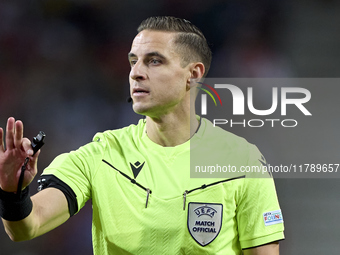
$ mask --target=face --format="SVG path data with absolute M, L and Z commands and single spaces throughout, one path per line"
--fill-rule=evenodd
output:
M 170 112 L 183 112 L 189 99 L 188 84 L 191 75 L 190 70 L 190 64 L 185 67 L 181 67 L 181 57 L 176 51 L 174 43 L 176 33 L 158 31 L 144 30 L 137 35 L 134 40 L 129 55 L 129 60 L 131 67 L 130 75 L 129 79 L 130 83 L 130 91 L 133 102 L 133 110 L 137 113 L 153 117 L 159 117 Z

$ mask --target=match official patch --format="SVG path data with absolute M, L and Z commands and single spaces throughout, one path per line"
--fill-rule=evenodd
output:
M 283 223 L 283 219 L 282 215 L 281 210 L 277 210 L 275 211 L 267 212 L 263 214 L 263 217 L 265 226 L 268 226 L 276 224 Z
M 194 240 L 202 246 L 205 246 L 212 242 L 216 238 L 219 233 L 221 229 L 222 221 L 222 216 L 223 208 L 222 204 L 204 203 L 198 203 L 190 202 L 188 205 L 188 216 L 187 223 L 188 229 L 190 233 Z

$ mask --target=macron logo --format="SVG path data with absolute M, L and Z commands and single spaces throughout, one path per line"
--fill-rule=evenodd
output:
M 133 165 L 130 161 L 130 166 L 133 173 L 135 179 L 137 177 L 139 173 L 142 169 L 145 163 L 144 161 L 142 164 L 138 161 L 136 161 Z

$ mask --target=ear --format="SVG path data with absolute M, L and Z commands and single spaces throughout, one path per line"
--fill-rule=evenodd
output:
M 196 63 L 191 63 L 189 68 L 190 74 L 190 78 L 188 78 L 187 85 L 187 90 L 188 90 L 194 85 L 201 80 L 203 76 L 205 71 L 205 67 L 203 63 L 201 62 L 194 62 Z
M 205 67 L 203 63 L 201 62 L 197 62 L 195 63 L 191 63 L 191 69 L 190 67 L 191 75 L 191 79 L 194 79 L 198 81 L 203 77 L 205 71 Z

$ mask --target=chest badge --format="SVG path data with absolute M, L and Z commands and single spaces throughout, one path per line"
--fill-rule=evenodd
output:
M 222 204 L 206 203 L 200 203 L 190 202 L 188 205 L 188 213 L 187 224 L 189 232 L 196 242 L 202 246 L 206 246 L 214 240 L 220 232 L 222 223 L 222 216 L 223 208 Z

